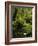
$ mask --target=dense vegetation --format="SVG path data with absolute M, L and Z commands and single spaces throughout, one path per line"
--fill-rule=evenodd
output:
M 31 37 L 32 35 L 32 8 L 28 7 L 27 9 L 26 7 L 24 8 L 16 7 L 13 15 L 12 16 L 12 29 L 13 37 L 16 38 L 20 38 L 27 37 Z

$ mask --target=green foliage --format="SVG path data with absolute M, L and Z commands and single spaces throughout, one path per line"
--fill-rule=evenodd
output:
M 32 35 L 32 8 L 28 7 L 29 8 L 22 8 L 18 7 L 20 8 L 16 7 L 15 9 L 16 13 L 15 11 L 14 13 L 12 21 L 12 25 L 13 31 L 13 37 L 15 38 L 17 38 L 20 37 L 18 38 L 23 37 L 31 37 Z M 26 35 L 23 34 L 26 33 Z

